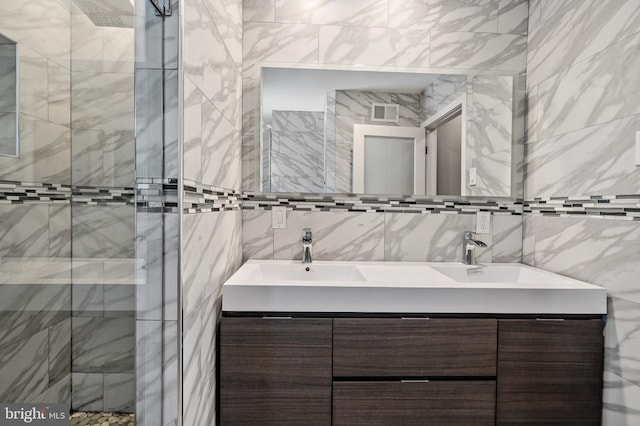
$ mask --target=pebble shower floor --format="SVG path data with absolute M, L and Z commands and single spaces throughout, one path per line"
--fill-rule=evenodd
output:
M 114 425 L 135 426 L 135 418 L 134 414 L 128 414 L 96 412 L 77 412 L 70 415 L 70 426 L 110 426 Z

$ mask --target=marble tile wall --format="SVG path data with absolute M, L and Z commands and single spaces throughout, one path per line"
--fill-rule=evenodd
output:
M 640 193 L 638 169 L 633 163 L 635 132 L 640 131 L 640 113 L 636 101 L 640 86 L 628 71 L 637 67 L 639 39 L 640 5 L 635 1 L 559 1 L 537 0 L 530 3 L 527 64 L 527 128 L 525 198 L 576 197 L 627 195 L 633 198 Z M 640 225 L 633 217 L 586 216 L 582 218 L 524 215 L 523 259 L 529 264 L 604 286 L 610 294 L 605 342 L 605 378 L 603 425 L 635 424 L 640 420 L 638 357 L 638 331 L 640 327 L 640 288 L 637 281 L 640 247 L 637 237 Z
M 183 78 L 183 159 L 181 180 L 196 188 L 212 188 L 227 193 L 234 193 L 242 187 L 242 121 L 243 5 L 241 0 L 184 0 L 182 5 L 184 37 L 181 41 Z M 183 233 L 180 247 L 182 282 L 182 363 L 182 424 L 208 426 L 216 423 L 216 337 L 220 308 L 220 293 L 222 284 L 241 264 L 242 215 L 239 210 L 220 211 L 210 208 L 188 208 L 181 215 Z M 258 163 L 255 176 L 260 179 Z M 206 204 L 206 194 L 202 198 Z
M 182 11 L 178 0 L 171 0 L 172 16 L 158 17 L 150 1 L 136 1 L 134 58 L 135 74 L 135 187 L 140 201 L 144 197 L 145 203 L 135 211 L 135 319 L 132 331 L 128 329 L 123 348 L 134 347 L 135 375 L 123 368 L 117 373 L 105 372 L 101 388 L 95 387 L 95 399 L 107 409 L 114 405 L 135 403 L 136 423 L 143 426 L 176 425 L 179 417 L 180 384 L 178 367 L 179 363 L 180 334 L 178 320 L 180 215 L 177 208 L 166 208 L 167 205 L 177 205 L 177 188 L 181 170 L 179 146 L 180 128 L 179 94 L 181 93 L 179 68 L 180 30 Z M 122 306 L 123 299 L 105 287 L 105 306 Z M 105 310 L 105 315 L 113 316 L 112 310 Z M 135 386 L 131 387 L 130 380 L 134 380 Z M 128 336 L 135 336 L 132 342 Z
M 260 132 L 258 120 L 259 100 L 259 65 L 264 62 L 329 66 L 362 65 L 380 67 L 390 71 L 396 68 L 440 68 L 463 70 L 498 70 L 524 74 L 526 65 L 528 0 L 483 0 L 475 2 L 442 0 L 367 0 L 343 2 L 332 0 L 321 0 L 312 4 L 301 0 L 284 0 L 256 1 L 244 1 L 243 54 L 243 154 L 242 182 L 244 190 L 256 191 L 259 187 L 259 138 Z
M 70 207 L 64 200 L 61 204 L 19 205 L 3 204 L 0 209 L 0 321 L 3 325 L 0 340 L 0 400 L 10 402 L 71 402 L 70 318 L 71 304 L 70 256 L 71 252 Z M 71 182 L 69 111 L 70 107 L 70 12 L 53 0 L 41 0 L 30 4 L 5 1 L 0 2 L 0 33 L 19 44 L 17 79 L 4 68 L 2 74 L 3 96 L 15 97 L 17 88 L 19 103 L 12 106 L 13 113 L 19 110 L 19 126 L 15 128 L 15 114 L 10 120 L 20 139 L 20 157 L 0 157 L 0 179 L 7 180 L 67 184 Z M 2 134 L 6 135 L 8 121 L 2 120 Z
M 40 0 L 28 3 L 6 1 L 0 2 L 0 33 L 19 44 L 18 63 L 18 105 L 19 111 L 17 132 L 20 140 L 20 157 L 0 157 L 0 179 L 32 182 L 71 183 L 70 78 L 71 39 L 70 35 L 71 13 L 56 0 Z M 7 128 L 3 126 L 3 134 Z M 4 78 L 9 77 L 3 73 Z
M 271 142 L 270 162 L 271 192 L 325 192 L 324 181 L 325 171 L 324 167 L 325 155 L 324 122 L 324 112 L 294 111 L 272 111 L 272 128 L 270 132 Z
M 314 259 L 321 260 L 417 261 L 462 261 L 462 252 L 460 240 L 462 231 L 475 229 L 475 214 L 448 214 L 328 212 L 287 211 L 287 229 L 271 229 L 271 210 L 243 210 L 243 259 L 301 259 L 301 243 L 302 228 L 311 227 L 313 232 L 314 247 Z M 492 217 L 492 233 L 477 236 L 490 246 L 478 252 L 478 259 L 482 262 L 520 262 L 522 257 L 522 216 L 494 213 Z

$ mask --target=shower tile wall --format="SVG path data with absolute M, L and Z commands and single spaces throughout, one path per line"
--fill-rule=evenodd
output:
M 71 210 L 68 202 L 50 202 L 15 204 L 5 200 L 0 203 L 0 322 L 3 326 L 0 331 L 0 402 L 71 402 L 71 270 L 70 266 Z M 5 1 L 0 2 L 0 34 L 18 43 L 19 51 L 18 75 L 20 157 L 0 156 L 0 184 L 3 189 L 13 187 L 5 181 L 45 182 L 63 184 L 71 184 L 69 111 L 70 107 L 70 13 L 55 0 L 43 0 L 33 4 Z
M 134 206 L 97 206 L 73 204 L 71 213 L 73 281 L 72 292 L 72 409 L 81 411 L 96 410 L 100 411 L 111 410 L 132 412 L 134 407 L 134 387 L 135 333 Z M 72 184 L 79 186 L 132 188 L 134 183 L 134 27 L 108 27 L 93 15 L 87 15 L 87 10 L 71 4 L 71 80 Z
M 325 0 L 312 4 L 302 0 L 244 1 L 243 80 L 243 190 L 258 191 L 260 180 L 259 63 L 276 62 L 293 64 L 344 65 L 360 64 L 396 68 L 442 68 L 462 70 L 478 69 L 514 72 L 524 76 L 526 64 L 528 4 L 527 0 L 470 2 L 445 0 L 417 1 L 383 0 L 356 2 Z M 296 258 L 300 256 L 296 248 L 302 226 L 311 226 L 314 231 L 314 245 L 320 244 L 319 258 L 338 260 L 359 259 L 382 260 L 428 259 L 455 260 L 461 256 L 458 250 L 447 251 L 455 236 L 457 240 L 464 227 L 472 226 L 472 216 L 371 213 L 306 212 L 294 211 L 288 213 L 289 227 L 285 230 L 271 230 L 271 211 L 243 211 L 243 257 L 278 258 Z M 520 261 L 522 248 L 521 239 L 509 236 L 509 229 L 515 236 L 521 229 L 521 217 L 493 214 L 494 232 L 483 237 L 493 241 L 492 248 L 484 254 L 484 259 L 493 259 L 492 249 L 496 249 L 495 261 Z M 407 228 L 399 229 L 403 221 L 419 226 L 427 240 L 420 244 Z M 344 223 L 350 223 L 348 243 L 331 231 L 331 227 L 340 227 Z M 337 192 L 348 191 L 347 186 L 336 183 Z M 524 99 L 524 86 L 518 86 L 519 93 Z M 438 239 L 443 233 L 450 236 Z
M 640 168 L 634 166 L 635 132 L 640 131 L 640 110 L 637 102 L 640 84 L 631 71 L 640 67 L 637 51 L 640 46 L 640 4 L 633 0 L 611 1 L 542 1 L 531 1 L 531 18 L 529 30 L 528 75 L 528 135 L 526 171 L 526 198 L 607 195 L 640 195 Z M 603 425 L 635 424 L 640 422 L 640 377 L 638 373 L 640 346 L 640 289 L 637 278 L 640 271 L 640 222 L 620 217 L 563 217 L 529 214 L 524 217 L 524 259 L 529 264 L 604 286 L 609 292 L 609 312 L 605 343 L 605 380 Z
M 150 1 L 136 0 L 135 70 L 135 120 L 136 130 L 135 157 L 135 190 L 138 204 L 135 213 L 135 392 L 136 424 L 144 426 L 169 425 L 178 424 L 180 383 L 179 378 L 179 255 L 180 215 L 176 208 L 178 200 L 177 191 L 180 170 L 178 140 L 179 119 L 178 100 L 179 93 L 178 50 L 181 8 L 178 0 L 171 0 L 172 15 L 163 18 L 158 16 Z M 126 376 L 113 376 L 110 382 L 105 374 L 105 389 L 120 390 Z M 114 402 L 105 394 L 105 407 Z
M 214 192 L 219 190 L 232 193 L 241 189 L 242 125 L 242 0 L 183 0 L 184 38 L 182 42 L 183 61 L 184 143 L 182 178 L 191 186 L 203 187 Z M 182 354 L 183 398 L 182 408 L 183 424 L 209 426 L 215 424 L 216 412 L 216 337 L 222 284 L 241 265 L 242 237 L 242 214 L 238 207 L 223 211 L 199 212 L 195 209 L 187 210 L 187 202 L 182 218 L 182 241 L 181 254 L 183 314 Z

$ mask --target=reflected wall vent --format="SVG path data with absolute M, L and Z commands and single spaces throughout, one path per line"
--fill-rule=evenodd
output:
M 393 104 L 373 103 L 371 110 L 371 121 L 376 122 L 388 122 L 399 123 L 399 104 Z

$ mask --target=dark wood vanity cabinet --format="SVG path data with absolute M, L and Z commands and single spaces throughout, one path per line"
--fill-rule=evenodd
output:
M 601 423 L 603 372 L 604 323 L 600 320 L 570 320 L 558 321 L 516 320 L 500 320 L 498 338 L 497 425 L 597 425 Z
M 602 391 L 603 323 L 600 319 L 555 320 L 475 318 L 307 318 L 275 319 L 223 316 L 220 334 L 220 420 L 223 426 L 244 425 L 366 425 L 370 426 L 453 425 L 487 425 L 600 424 Z
M 332 361 L 332 319 L 303 319 L 223 318 L 220 330 L 220 421 L 222 425 L 325 426 L 331 424 Z

